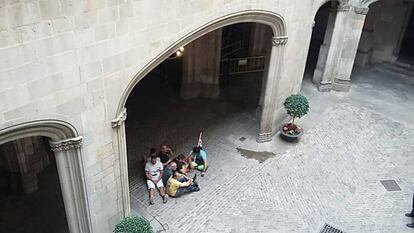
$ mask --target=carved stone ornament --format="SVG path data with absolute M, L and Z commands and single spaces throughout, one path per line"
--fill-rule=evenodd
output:
M 120 127 L 125 120 L 126 120 L 127 116 L 127 112 L 126 108 L 124 108 L 121 113 L 118 117 L 111 121 L 112 128 L 116 128 Z
M 354 7 L 354 10 L 356 14 L 368 15 L 366 14 L 368 14 L 369 8 L 359 7 Z
M 79 148 L 82 146 L 82 136 L 78 136 L 80 137 L 66 139 L 64 140 L 54 142 L 50 142 L 50 146 L 52 151 L 56 152 L 63 151 L 67 151 L 72 149 Z
M 351 11 L 352 8 L 351 5 L 340 5 L 339 7 L 338 5 L 337 11 L 340 12 L 347 12 Z
M 279 37 L 272 37 L 272 45 L 275 46 L 285 45 L 288 41 L 288 37 L 286 36 L 283 36 Z

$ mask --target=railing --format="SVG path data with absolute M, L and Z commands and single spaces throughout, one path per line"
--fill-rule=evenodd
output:
M 264 70 L 265 62 L 265 56 L 258 56 L 254 57 L 249 57 L 239 58 L 225 59 L 221 60 L 221 72 L 223 75 L 236 74 L 245 73 L 256 72 L 260 72 Z
M 231 54 L 238 52 L 242 47 L 242 41 L 237 41 L 235 42 L 230 44 L 223 47 L 222 47 L 221 51 L 221 55 L 222 57 L 226 57 L 230 55 Z

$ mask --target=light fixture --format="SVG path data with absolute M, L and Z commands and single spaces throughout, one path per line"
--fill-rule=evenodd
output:
M 168 59 L 176 59 L 182 56 L 184 51 L 184 47 L 182 45 L 176 52 L 171 55 L 170 56 Z

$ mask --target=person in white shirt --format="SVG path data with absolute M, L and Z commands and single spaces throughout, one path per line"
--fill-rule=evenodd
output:
M 151 155 L 150 161 L 147 162 L 145 166 L 145 172 L 147 180 L 147 184 L 149 193 L 150 205 L 154 204 L 154 191 L 156 187 L 159 190 L 160 194 L 163 199 L 163 203 L 166 203 L 168 199 L 168 194 L 167 196 L 164 189 L 164 185 L 162 179 L 163 171 L 163 167 L 162 163 L 158 160 L 156 155 Z

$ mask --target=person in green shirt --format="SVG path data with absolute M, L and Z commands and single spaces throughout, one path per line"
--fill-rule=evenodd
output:
M 201 171 L 201 176 L 204 176 L 208 168 L 207 155 L 206 151 L 204 150 L 202 146 L 197 146 L 193 148 L 194 149 L 190 152 L 191 160 L 191 167 L 200 171 Z

